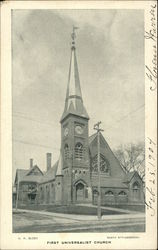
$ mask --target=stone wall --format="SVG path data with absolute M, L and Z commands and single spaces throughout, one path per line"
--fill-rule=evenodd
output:
M 133 190 L 132 189 L 124 188 L 101 188 L 101 203 L 102 205 L 106 205 L 131 204 L 143 204 L 144 202 L 142 189 L 138 190 L 138 194 L 137 198 L 134 199 L 133 192 L 132 194 Z M 93 187 L 93 191 L 92 195 L 93 199 L 93 204 L 97 205 L 98 199 L 97 187 Z
M 101 204 L 104 205 L 123 204 L 127 204 L 128 202 L 128 197 L 129 193 L 128 189 L 116 188 L 101 188 Z M 97 187 L 93 187 L 93 194 L 92 192 L 93 200 L 93 204 L 97 205 L 98 194 L 97 191 Z
M 50 181 L 50 182 L 40 184 L 38 190 L 39 194 L 38 195 L 38 200 L 39 204 L 51 204 L 55 203 L 55 183 L 54 181 Z

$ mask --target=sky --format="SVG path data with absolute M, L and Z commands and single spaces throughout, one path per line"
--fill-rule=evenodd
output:
M 83 99 L 85 106 L 90 118 L 89 125 L 89 135 L 94 133 L 93 127 L 96 122 L 102 121 L 103 135 L 112 149 L 115 149 L 121 145 L 144 142 L 144 114 L 145 97 L 144 88 L 144 14 L 142 10 L 12 10 L 12 80 L 13 144 L 13 179 L 17 168 L 29 169 L 29 159 L 34 158 L 34 164 L 37 164 L 42 170 L 46 170 L 46 152 L 52 152 L 52 165 L 58 160 L 61 140 L 61 133 L 60 120 L 64 107 L 68 77 L 70 57 L 71 35 L 73 25 L 78 26 L 76 42 L 78 66 Z

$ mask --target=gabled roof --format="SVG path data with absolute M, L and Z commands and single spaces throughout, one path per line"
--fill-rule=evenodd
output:
M 90 136 L 89 137 L 89 144 L 91 144 L 93 140 L 97 137 L 97 133 L 94 134 Z
M 63 175 L 62 170 L 63 166 L 63 162 L 62 155 L 60 152 L 59 160 L 45 173 L 41 180 L 41 183 L 50 182 L 48 181 L 55 180 L 55 177 L 58 176 Z
M 43 173 L 37 165 L 33 166 L 30 170 L 29 169 L 27 175 L 29 175 L 33 173 L 33 171 L 34 173 L 36 169 L 39 173 L 39 174 L 43 175 Z
M 22 169 L 17 169 L 16 172 L 15 183 L 16 183 L 18 179 L 18 182 L 35 182 L 39 183 L 41 180 L 41 178 L 43 175 L 42 171 L 41 171 L 37 165 L 34 166 L 34 167 L 28 170 Z M 40 174 L 41 175 L 31 175 L 31 171 L 32 173 L 35 169 L 39 169 L 38 170 Z
M 102 140 L 102 142 L 103 142 L 105 147 L 110 151 L 113 156 L 115 160 L 116 162 L 117 160 L 117 162 L 123 171 L 125 170 L 121 167 L 121 166 L 119 161 L 114 154 L 107 142 L 101 132 L 100 135 L 100 144 Z M 89 145 L 91 149 L 91 147 L 93 142 L 97 137 L 97 133 L 92 134 L 94 135 L 89 136 Z
M 101 187 L 116 188 L 127 188 L 127 185 L 124 183 L 122 182 L 124 181 L 118 178 L 108 177 L 101 176 Z M 98 177 L 96 176 L 92 176 L 92 186 L 96 186 L 97 188 L 98 184 Z
M 41 183 L 44 183 L 55 179 L 56 174 L 57 170 L 58 164 L 59 161 L 58 161 L 52 166 L 54 167 L 52 167 L 46 172 L 45 173 L 41 179 Z
M 109 148 L 113 155 L 114 155 L 110 147 L 104 137 L 102 133 L 100 133 L 100 146 L 104 145 L 105 147 Z M 96 138 L 97 140 L 97 133 L 95 133 L 90 136 L 89 137 L 89 145 L 90 147 L 92 143 Z
M 111 177 L 115 177 L 119 178 L 120 177 L 123 181 L 125 174 L 126 174 L 124 170 L 120 164 L 120 163 L 114 154 L 107 142 L 101 132 L 100 134 L 100 152 L 106 159 L 109 163 L 110 165 L 110 169 Z M 97 150 L 97 133 L 95 133 L 89 137 L 89 145 L 90 155 L 93 157 L 91 158 L 95 157 L 98 151 Z
M 133 172 L 129 172 L 126 174 L 125 181 L 126 182 L 130 182 L 134 175 L 137 175 L 141 180 L 141 178 L 137 171 L 131 171 Z
M 127 182 L 128 181 L 130 181 L 135 173 L 135 171 L 131 172 L 128 172 L 126 175 Z
M 17 181 L 17 179 L 19 183 L 28 172 L 28 170 L 22 169 L 17 169 L 16 171 L 15 182 L 14 183 L 18 182 Z
M 22 182 L 33 182 L 40 183 L 42 179 L 42 176 L 34 175 L 26 175 L 26 177 L 25 175 L 21 181 Z
M 103 143 L 104 145 L 104 146 L 109 148 L 111 150 L 109 146 L 102 133 L 100 133 L 100 145 L 102 146 Z M 96 139 L 97 139 L 97 133 L 92 134 L 89 138 L 89 144 L 91 147 L 92 142 Z

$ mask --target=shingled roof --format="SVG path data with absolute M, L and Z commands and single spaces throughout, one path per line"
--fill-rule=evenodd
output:
M 43 176 L 33 175 L 31 175 L 27 176 L 27 175 L 23 177 L 21 181 L 22 182 L 33 182 L 40 183 L 42 179 Z
M 18 178 L 18 182 L 20 182 L 28 172 L 28 170 L 22 169 L 17 169 L 16 171 L 15 184 L 16 184 Z
M 46 172 L 42 172 L 38 167 L 39 166 L 34 166 L 33 168 L 28 170 L 22 169 L 17 169 L 16 173 L 15 182 L 14 186 L 15 185 L 18 179 L 18 182 L 30 182 L 43 183 L 48 182 L 52 180 L 54 180 L 56 175 L 62 175 L 62 159 L 60 154 L 60 157 L 58 161 L 47 171 Z M 39 172 L 42 175 L 35 175 L 30 173 L 36 168 L 38 168 Z
M 116 188 L 127 188 L 127 184 L 123 183 L 121 179 L 118 178 L 106 177 L 101 176 L 101 187 Z M 98 177 L 96 176 L 92 176 L 92 186 L 96 186 L 97 188 L 98 184 Z
M 63 175 L 63 170 L 62 172 L 63 166 L 63 160 L 61 152 L 60 155 L 57 168 L 56 175 L 59 175 L 57 176 L 62 175 Z
M 89 135 L 89 143 L 90 145 L 95 138 L 96 138 L 97 134 L 96 132 L 94 135 L 93 133 L 90 137 Z
M 18 179 L 18 182 L 35 182 L 39 183 L 41 181 L 43 174 L 42 172 L 36 164 L 32 169 L 27 170 L 23 169 L 17 169 L 16 174 L 15 181 L 15 185 L 17 181 Z M 31 175 L 30 173 L 35 169 L 37 168 L 38 169 L 41 174 L 42 175 Z
M 58 164 L 59 161 L 58 161 L 52 166 L 54 167 L 52 167 L 43 175 L 41 179 L 41 183 L 50 182 L 48 181 L 54 180 L 56 175 Z
M 133 172 L 128 172 L 126 175 L 125 182 L 130 182 L 134 175 L 137 175 L 141 180 L 141 178 L 137 171 L 131 171 Z

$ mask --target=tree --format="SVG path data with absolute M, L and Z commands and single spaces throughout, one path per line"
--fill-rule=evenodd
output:
M 133 171 L 137 171 L 143 181 L 145 177 L 145 146 L 143 143 L 139 143 L 137 144 L 130 144 L 123 146 L 122 145 L 117 148 L 114 152 L 115 155 L 119 161 L 122 167 L 126 173 Z

